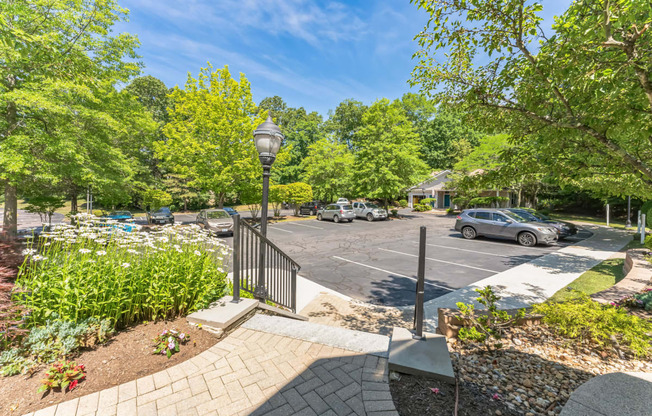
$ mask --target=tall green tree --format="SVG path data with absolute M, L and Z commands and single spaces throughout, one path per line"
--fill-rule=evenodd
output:
M 428 166 L 421 160 L 419 137 L 401 105 L 397 102 L 391 103 L 386 99 L 382 99 L 375 102 L 363 115 L 362 122 L 363 126 L 355 133 L 355 140 L 360 148 L 355 154 L 353 181 L 356 185 L 359 196 L 383 200 L 386 207 L 388 200 L 394 198 L 407 188 L 420 182 L 428 172 Z
M 363 125 L 363 116 L 368 107 L 361 102 L 353 99 L 346 99 L 338 105 L 334 111 L 329 111 L 329 117 L 325 124 L 325 131 L 336 141 L 345 145 L 351 150 L 356 150 L 358 146 L 356 142 L 356 133 Z
M 253 183 L 258 183 L 262 174 L 262 170 L 254 144 L 253 131 L 266 118 L 267 112 L 257 113 L 251 94 L 250 83 L 242 73 L 239 80 L 233 79 L 226 65 L 223 69 L 215 69 L 209 64 L 207 68 L 202 68 L 196 79 L 189 75 L 184 91 L 176 88 L 170 97 L 173 102 L 168 122 L 163 129 L 167 141 L 155 143 L 156 155 L 170 172 L 184 174 L 189 180 L 188 185 L 196 188 L 203 192 L 212 191 L 216 196 L 218 204 L 221 208 L 228 192 L 237 192 Z
M 52 114 L 56 117 L 72 110 L 54 99 L 60 94 L 69 91 L 76 94 L 84 86 L 96 86 L 108 82 L 125 81 L 139 72 L 139 63 L 135 61 L 138 42 L 135 37 L 127 34 L 115 34 L 110 30 L 114 24 L 126 18 L 127 10 L 119 7 L 115 0 L 87 1 L 37 0 L 28 2 L 20 0 L 7 0 L 0 3 L 0 146 L 0 180 L 5 190 L 4 231 L 14 236 L 17 228 L 17 186 L 36 175 L 42 178 L 52 175 L 53 163 L 47 163 L 40 153 L 44 148 L 48 151 L 75 152 L 66 136 L 52 134 L 55 128 L 50 121 Z
M 353 191 L 352 176 L 354 164 L 354 157 L 346 145 L 334 142 L 327 139 L 322 139 L 309 146 L 308 156 L 303 160 L 302 165 L 304 171 L 303 180 L 311 185 L 314 193 L 317 198 L 326 201 L 332 201 L 338 197 L 349 197 L 353 196 Z
M 469 1 L 447 0 L 412 0 L 431 15 L 428 25 L 416 38 L 422 48 L 417 54 L 418 64 L 413 73 L 412 83 L 419 85 L 439 103 L 452 103 L 472 117 L 477 125 L 489 131 L 507 133 L 515 140 L 527 140 L 555 176 L 564 181 L 579 183 L 585 187 L 610 192 L 614 195 L 648 195 L 652 189 L 652 43 L 652 6 L 648 0 L 576 0 L 555 22 L 550 30 L 543 27 L 542 4 L 526 0 L 485 0 Z M 605 182 L 594 178 L 610 178 Z

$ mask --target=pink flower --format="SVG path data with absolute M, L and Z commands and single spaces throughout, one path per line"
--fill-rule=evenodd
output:
M 494 393 L 492 396 L 492 399 L 495 400 L 500 400 L 500 397 L 498 393 Z
M 73 380 L 69 385 L 69 391 L 71 391 L 77 386 L 78 382 L 77 380 Z
M 440 390 L 437 388 L 430 388 L 433 393 L 436 394 L 440 394 Z
M 167 328 L 166 330 L 165 330 L 160 334 L 162 335 L 166 335 L 168 332 Z
M 160 353 L 163 355 L 167 354 L 166 353 L 166 352 L 163 348 L 163 351 L 162 349 Z
M 170 342 L 168 343 L 168 347 L 170 350 L 174 350 L 175 348 L 175 344 L 174 342 Z
M 185 338 L 185 334 L 184 333 L 180 333 L 182 334 L 179 334 L 179 339 L 183 340 Z

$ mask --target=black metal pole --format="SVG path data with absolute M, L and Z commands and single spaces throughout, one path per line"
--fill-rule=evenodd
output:
M 263 184 L 261 210 L 261 225 L 260 230 L 263 237 L 266 237 L 267 225 L 269 183 L 270 171 L 271 165 L 263 163 Z M 260 239 L 258 281 L 254 293 L 255 298 L 264 302 L 267 296 L 267 290 L 265 286 L 265 274 L 266 270 L 265 263 L 265 238 Z
M 628 196 L 627 215 L 626 228 L 631 228 L 632 224 L 631 223 L 631 196 Z
M 240 301 L 240 280 L 241 282 L 240 271 L 241 245 L 240 242 L 241 238 L 240 227 L 240 216 L 241 215 L 237 214 L 233 216 L 234 225 L 233 234 L 233 292 L 232 301 L 236 303 Z
M 423 339 L 424 302 L 425 274 L 426 241 L 426 227 L 421 225 L 420 229 L 419 252 L 418 263 L 417 284 L 414 321 L 415 338 Z

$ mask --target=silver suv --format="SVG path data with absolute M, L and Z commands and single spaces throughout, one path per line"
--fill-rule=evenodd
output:
M 362 218 L 366 218 L 370 222 L 376 219 L 381 220 L 387 219 L 387 214 L 386 210 L 382 209 L 375 204 L 367 202 L 355 202 L 352 204 L 356 217 Z
M 455 225 L 455 230 L 461 232 L 465 239 L 472 239 L 478 236 L 483 236 L 510 239 L 518 241 L 521 245 L 530 247 L 540 243 L 551 244 L 557 241 L 558 237 L 556 230 L 541 223 L 531 222 L 515 213 L 499 209 L 467 209 L 458 215 Z
M 318 211 L 317 216 L 317 220 L 332 219 L 336 224 L 343 220 L 350 222 L 355 218 L 355 214 L 353 208 L 350 204 L 345 204 L 337 203 L 335 204 L 330 204 Z

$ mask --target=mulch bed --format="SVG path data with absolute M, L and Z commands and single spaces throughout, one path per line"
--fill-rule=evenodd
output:
M 82 352 L 73 359 L 78 363 L 85 365 L 88 377 L 71 392 L 52 392 L 48 394 L 36 393 L 44 376 L 47 368 L 42 368 L 30 376 L 22 375 L 0 378 L 0 415 L 20 415 L 108 388 L 166 369 L 189 359 L 211 347 L 219 341 L 217 336 L 188 324 L 185 317 L 173 321 L 142 324 L 127 329 L 118 333 L 103 344 Z M 165 329 L 173 329 L 190 334 L 190 341 L 181 347 L 179 352 L 168 359 L 164 356 L 151 354 L 154 348 L 152 340 Z
M 400 380 L 390 380 L 390 388 L 398 413 L 402 416 L 421 416 L 425 415 L 438 416 L 448 416 L 454 414 L 456 403 L 456 386 L 448 383 L 419 376 L 401 374 Z M 458 416 L 486 416 L 497 415 L 514 416 L 522 414 L 510 409 L 500 400 L 495 400 L 480 391 L 476 385 L 462 382 L 458 387 Z M 432 389 L 438 389 L 437 393 L 432 391 Z

